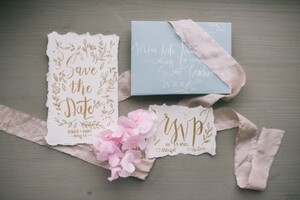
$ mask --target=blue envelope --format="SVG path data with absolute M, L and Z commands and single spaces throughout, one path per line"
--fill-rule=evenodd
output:
M 174 32 L 173 28 L 168 22 L 158 21 L 132 21 L 131 54 L 131 95 L 158 95 L 181 94 L 230 94 L 230 87 L 226 84 L 200 60 L 197 56 L 192 53 L 180 39 L 178 35 Z M 231 55 L 231 23 L 200 22 L 199 25 L 222 47 Z

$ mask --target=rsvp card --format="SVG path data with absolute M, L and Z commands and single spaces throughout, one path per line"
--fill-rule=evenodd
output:
M 113 128 L 116 124 L 118 115 L 118 67 L 117 58 L 119 37 L 115 35 L 103 35 L 99 34 L 95 35 L 86 34 L 80 35 L 73 33 L 68 33 L 64 35 L 60 35 L 55 32 L 51 32 L 48 36 L 47 54 L 49 58 L 49 72 L 47 76 L 48 86 L 48 97 L 47 101 L 48 113 L 47 125 L 48 131 L 46 138 L 47 143 L 51 145 L 72 145 L 80 143 L 92 143 L 94 135 L 105 129 Z
M 158 120 L 158 128 L 156 134 L 151 137 L 147 140 L 147 146 L 145 151 L 147 158 L 153 158 L 162 157 L 168 155 L 172 156 L 180 154 L 184 154 L 199 155 L 204 153 L 208 153 L 212 155 L 216 155 L 216 129 L 214 123 L 213 108 L 206 108 L 202 107 L 190 108 L 182 106 L 173 105 L 173 106 L 164 105 L 160 106 L 156 105 L 152 105 L 148 108 L 157 114 Z
M 157 95 L 180 94 L 213 94 L 211 93 L 227 94 L 231 92 L 230 87 L 226 84 L 213 72 L 192 52 L 185 45 L 174 31 L 172 26 L 168 22 L 162 21 L 132 21 L 131 51 L 131 95 Z M 197 24 L 204 29 L 214 40 L 231 55 L 231 23 L 201 22 Z

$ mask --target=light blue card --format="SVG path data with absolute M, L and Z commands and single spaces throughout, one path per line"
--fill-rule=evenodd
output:
M 213 72 L 196 56 L 189 50 L 176 34 L 171 26 L 168 22 L 150 21 L 132 21 L 131 53 L 131 95 L 156 95 L 179 94 L 226 94 L 230 93 L 230 87 L 226 84 Z M 199 25 L 221 46 L 231 55 L 231 23 L 200 22 Z

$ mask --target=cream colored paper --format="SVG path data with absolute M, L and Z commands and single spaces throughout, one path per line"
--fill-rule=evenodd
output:
M 154 111 L 158 118 L 158 126 L 156 134 L 151 137 L 147 140 L 147 146 L 145 151 L 147 158 L 154 158 L 168 156 L 166 155 L 172 156 L 180 154 L 184 154 L 199 155 L 204 153 L 208 153 L 212 155 L 216 155 L 216 129 L 214 123 L 213 108 L 205 108 L 201 106 L 193 108 L 175 105 L 169 106 L 165 105 L 151 105 L 148 109 Z
M 115 127 L 118 116 L 118 68 L 117 57 L 119 37 L 115 35 L 100 35 L 102 34 L 92 35 L 88 34 L 78 35 L 74 33 L 68 33 L 64 35 L 60 35 L 55 32 L 48 34 L 48 41 L 47 54 L 49 58 L 49 72 L 47 77 L 48 85 L 48 98 L 47 103 L 48 109 L 48 118 L 47 123 L 48 133 L 46 137 L 47 143 L 51 145 L 63 144 L 64 145 L 72 145 L 82 143 L 92 143 L 94 135 L 105 129 L 111 128 Z

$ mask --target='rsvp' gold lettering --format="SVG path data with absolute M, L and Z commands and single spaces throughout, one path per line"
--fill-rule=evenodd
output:
M 164 127 L 164 134 L 167 135 L 172 134 L 170 142 L 172 144 L 176 143 L 178 139 L 178 135 L 179 137 L 181 135 L 183 143 L 184 142 L 185 142 L 187 137 L 188 131 L 190 126 L 192 126 L 193 133 L 192 136 L 192 145 L 194 146 L 196 139 L 196 135 L 201 135 L 201 134 L 203 131 L 203 122 L 199 120 L 196 119 L 196 117 L 194 117 L 186 121 L 185 126 L 184 128 L 184 124 L 178 122 L 178 120 L 176 117 L 172 122 L 169 117 L 165 112 L 164 117 L 164 118 L 161 123 L 165 122 Z

